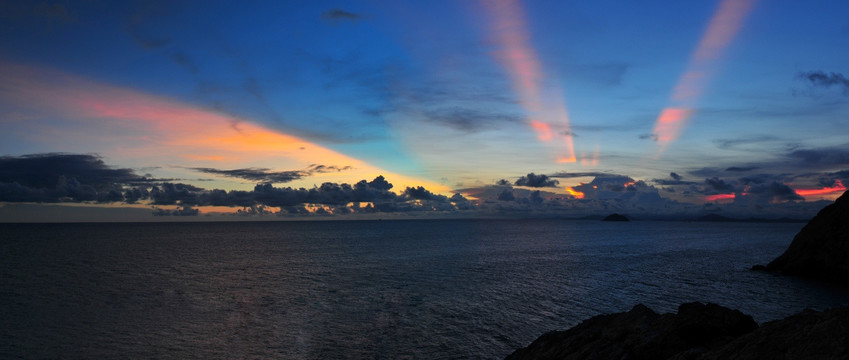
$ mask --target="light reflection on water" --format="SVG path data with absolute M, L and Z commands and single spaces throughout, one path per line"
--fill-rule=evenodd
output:
M 419 221 L 238 223 L 0 225 L 0 269 L 2 273 L 0 332 L 0 357 L 127 358 L 379 358 L 501 358 L 549 330 L 568 328 L 593 315 L 628 310 L 639 302 L 661 312 L 675 311 L 679 303 L 691 301 L 713 302 L 751 314 L 760 322 L 783 317 L 807 307 L 824 308 L 849 303 L 849 292 L 819 284 L 747 270 L 752 264 L 764 264 L 782 252 L 803 224 L 766 224 L 655 222 L 607 223 L 592 221 L 528 220 L 447 220 Z

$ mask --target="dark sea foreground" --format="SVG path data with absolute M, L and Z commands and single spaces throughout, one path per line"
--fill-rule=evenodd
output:
M 565 329 L 597 314 L 626 311 L 639 302 L 661 312 L 673 312 L 681 302 L 713 302 L 749 313 L 759 322 L 781 318 L 806 308 L 823 309 L 849 303 L 848 291 L 809 281 L 747 270 L 754 264 L 764 264 L 783 252 L 803 224 L 566 221 L 560 220 L 413 220 L 393 221 L 94 224 L 0 224 L 0 358 L 275 358 L 298 359 L 502 358 L 548 330 Z

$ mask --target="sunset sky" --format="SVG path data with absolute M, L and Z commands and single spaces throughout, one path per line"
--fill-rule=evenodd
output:
M 849 175 L 849 1 L 699 1 L 264 1 L 92 1 L 0 1 L 0 221 L 154 220 L 175 219 L 175 215 L 332 217 L 453 216 L 581 216 L 622 212 L 638 217 L 685 217 L 716 213 L 732 217 L 807 218 L 847 189 Z

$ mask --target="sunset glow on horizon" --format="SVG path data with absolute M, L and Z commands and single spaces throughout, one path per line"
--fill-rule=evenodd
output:
M 849 4 L 715 0 L 693 3 L 475 1 L 294 3 L 259 0 L 247 6 L 230 1 L 162 3 L 112 2 L 3 2 L 0 47 L 0 219 L 39 219 L 39 209 L 48 207 L 55 218 L 82 219 L 87 207 L 94 222 L 105 210 L 123 209 L 134 219 L 199 216 L 224 213 L 239 216 L 350 218 L 417 217 L 582 217 L 616 212 L 646 219 L 692 219 L 711 212 L 734 218 L 807 218 L 845 191 L 849 180 L 849 137 L 839 129 L 849 128 L 849 69 L 845 66 L 849 53 L 841 34 Z

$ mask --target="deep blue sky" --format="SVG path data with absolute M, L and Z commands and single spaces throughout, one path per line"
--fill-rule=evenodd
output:
M 602 205 L 567 201 L 577 192 L 585 193 L 585 200 L 613 199 L 633 181 L 648 198 L 625 199 L 649 211 L 686 204 L 715 203 L 718 208 L 743 210 L 800 207 L 805 200 L 834 199 L 848 176 L 849 162 L 849 4 L 844 1 L 606 1 L 284 2 L 170 1 L 0 2 L 0 123 L 0 154 L 8 158 L 41 153 L 96 154 L 109 166 L 207 188 L 252 190 L 257 179 L 196 170 L 264 169 L 268 172 L 303 171 L 302 176 L 275 185 L 307 187 L 327 181 L 350 184 L 382 174 L 399 187 L 422 185 L 445 196 L 457 191 L 471 198 L 494 201 L 504 191 L 495 183 L 504 178 L 519 199 L 537 188 L 515 184 L 529 172 L 559 180 L 558 185 L 542 182 L 544 202 L 559 197 L 558 208 L 602 210 Z M 620 187 L 608 195 L 579 190 L 578 185 L 595 181 Z M 227 131 L 243 135 L 250 128 L 254 137 L 225 142 Z M 340 171 L 304 171 L 315 165 L 333 166 Z M 301 144 L 283 149 L 279 143 Z

